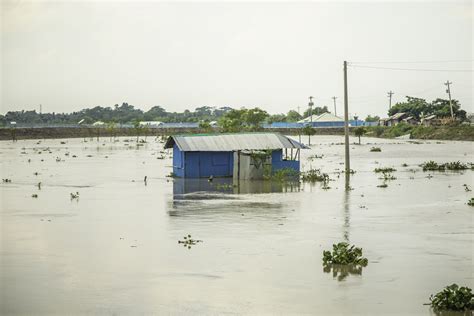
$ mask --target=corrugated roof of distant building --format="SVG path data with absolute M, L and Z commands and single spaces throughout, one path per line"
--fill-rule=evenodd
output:
M 301 149 L 308 148 L 308 147 L 290 138 L 278 133 L 236 133 L 232 134 L 206 134 L 186 135 L 170 136 L 165 144 L 164 148 L 172 148 L 175 143 L 181 151 L 224 151 L 247 150 L 258 150 L 290 148 Z

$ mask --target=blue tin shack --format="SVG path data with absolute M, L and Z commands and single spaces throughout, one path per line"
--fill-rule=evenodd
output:
M 252 168 L 252 163 L 250 159 L 243 159 L 256 152 L 272 152 L 265 163 L 271 165 L 272 172 L 286 168 L 290 168 L 297 171 L 300 171 L 300 150 L 308 147 L 286 136 L 276 133 L 240 133 L 238 134 L 206 134 L 170 136 L 165 144 L 165 148 L 173 148 L 173 172 L 176 177 L 185 178 L 231 177 L 241 176 L 241 170 L 244 166 L 243 162 L 248 161 L 246 168 Z

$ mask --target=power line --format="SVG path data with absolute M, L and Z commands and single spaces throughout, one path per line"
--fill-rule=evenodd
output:
M 350 62 L 350 64 L 423 64 L 444 63 L 459 63 L 474 62 L 474 58 L 473 60 L 447 60 L 427 61 L 384 61 L 364 62 Z
M 364 68 L 377 69 L 392 70 L 413 71 L 437 72 L 473 72 L 474 70 L 471 69 L 467 70 L 462 70 L 442 69 L 430 69 L 410 68 L 402 68 L 384 67 L 370 66 L 354 65 L 350 64 L 349 66 L 353 67 L 354 68 Z

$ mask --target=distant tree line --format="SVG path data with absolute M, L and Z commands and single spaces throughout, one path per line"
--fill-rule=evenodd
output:
M 406 96 L 406 101 L 396 103 L 388 112 L 389 116 L 393 115 L 397 113 L 406 113 L 418 119 L 424 116 L 432 115 L 436 115 L 439 117 L 450 117 L 451 113 L 449 100 L 442 99 L 438 98 L 432 101 L 433 102 L 428 102 L 424 99 L 410 96 Z M 453 113 L 456 118 L 462 121 L 466 120 L 466 111 L 461 109 L 460 104 L 458 100 L 452 100 Z

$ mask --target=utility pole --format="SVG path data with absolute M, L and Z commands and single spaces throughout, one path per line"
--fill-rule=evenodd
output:
M 310 125 L 312 129 L 313 127 L 312 112 L 312 108 L 314 104 L 312 101 L 313 97 L 311 95 L 309 98 L 309 105 L 308 103 L 309 107 L 310 111 L 309 110 L 310 118 Z M 308 134 L 309 138 L 308 144 L 310 147 L 311 143 L 311 135 L 310 135 L 311 133 Z
M 450 85 L 453 83 L 448 80 L 447 79 L 446 83 L 444 83 L 447 87 L 446 93 L 447 91 L 449 98 L 450 110 L 451 116 L 454 120 L 454 114 L 452 104 L 451 94 L 450 87 Z
M 386 94 L 388 94 L 389 100 L 389 110 L 391 109 L 392 99 L 392 95 L 395 93 L 392 91 L 390 91 Z
M 349 124 L 348 101 L 348 94 L 347 71 L 347 61 L 344 61 L 343 67 L 344 79 L 344 121 L 345 143 L 345 168 L 346 178 L 347 180 L 350 174 L 350 165 L 349 142 Z M 346 180 L 346 186 L 348 185 Z
M 334 107 L 334 115 L 337 116 L 336 107 L 336 101 L 337 97 L 335 96 L 333 96 L 332 99 L 333 99 Z

